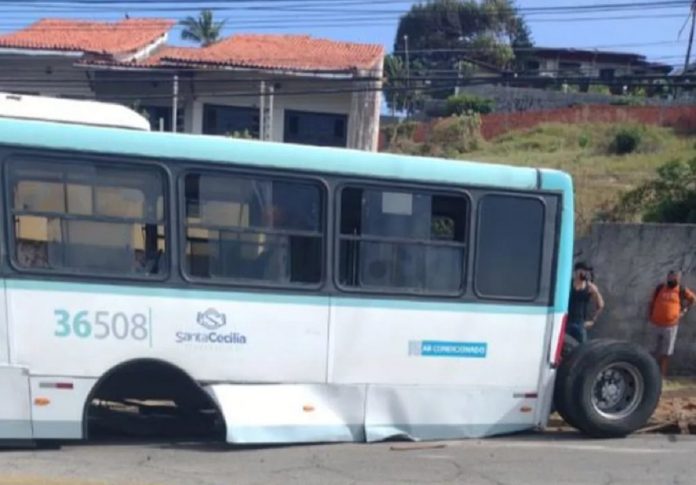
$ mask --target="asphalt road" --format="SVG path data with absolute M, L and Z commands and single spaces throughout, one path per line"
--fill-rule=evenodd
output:
M 696 482 L 696 437 L 655 435 L 635 436 L 624 440 L 592 441 L 573 435 L 550 434 L 480 440 L 431 443 L 394 443 L 246 448 L 190 444 L 108 444 L 72 445 L 49 451 L 0 451 L 0 485 L 124 485 L 128 484 L 167 485 L 192 484 L 212 485 L 231 484 L 386 484 L 393 483 L 474 484 L 551 484 L 560 483 L 583 484 L 688 484 Z

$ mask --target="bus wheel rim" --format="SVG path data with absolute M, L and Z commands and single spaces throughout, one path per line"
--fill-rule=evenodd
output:
M 631 415 L 638 407 L 642 401 L 645 390 L 645 384 L 643 376 L 635 366 L 626 362 L 616 362 L 608 365 L 599 371 L 596 376 L 592 388 L 592 406 L 595 412 L 606 419 L 613 420 L 623 419 Z

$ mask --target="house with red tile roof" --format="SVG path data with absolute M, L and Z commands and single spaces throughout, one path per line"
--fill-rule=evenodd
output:
M 235 34 L 206 47 L 181 47 L 167 44 L 168 33 L 175 23 L 171 20 L 140 18 L 109 22 L 44 19 L 16 32 L 0 36 L 0 91 L 113 101 L 131 106 L 147 114 L 154 128 L 216 135 L 247 136 L 273 141 L 338 146 L 376 150 L 381 98 L 383 48 L 378 45 L 343 42 L 300 35 Z

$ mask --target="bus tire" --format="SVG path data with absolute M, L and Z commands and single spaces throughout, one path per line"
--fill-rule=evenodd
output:
M 603 346 L 607 342 L 600 340 L 593 340 L 583 344 L 578 344 L 576 348 L 569 352 L 567 356 L 562 355 L 561 363 L 557 371 L 555 380 L 553 404 L 556 411 L 567 424 L 577 429 L 578 427 L 575 417 L 572 392 L 577 375 L 578 363 L 582 357 L 597 347 Z M 576 342 L 572 337 L 568 337 Z M 564 347 L 566 342 L 564 338 Z
M 594 438 L 613 438 L 624 437 L 641 428 L 648 422 L 658 404 L 662 388 L 662 381 L 658 365 L 648 353 L 637 345 L 628 342 L 608 341 L 603 345 L 598 345 L 587 351 L 576 353 L 575 369 L 571 369 L 572 379 L 571 399 L 566 405 L 574 425 L 585 434 Z

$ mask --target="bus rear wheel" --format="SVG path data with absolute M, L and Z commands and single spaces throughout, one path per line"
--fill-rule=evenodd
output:
M 645 425 L 657 406 L 661 394 L 662 382 L 658 366 L 652 357 L 640 347 L 628 342 L 596 340 L 582 346 L 560 365 L 555 395 L 557 408 L 564 410 L 561 414 L 567 422 L 589 436 L 596 438 L 608 438 L 623 437 L 639 429 Z

